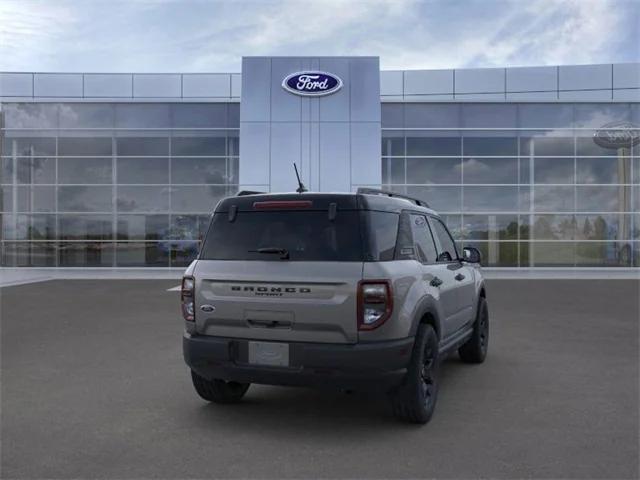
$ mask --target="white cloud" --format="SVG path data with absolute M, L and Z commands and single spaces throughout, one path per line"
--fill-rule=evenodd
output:
M 0 70 L 63 71 L 239 71 L 242 55 L 379 55 L 383 68 L 389 69 L 592 63 L 639 60 L 640 2 L 604 0 L 468 0 L 464 2 L 403 0 L 282 0 L 226 2 L 209 0 L 117 1 L 104 0 L 84 1 L 62 0 L 54 2 L 3 0 L 0 4 Z

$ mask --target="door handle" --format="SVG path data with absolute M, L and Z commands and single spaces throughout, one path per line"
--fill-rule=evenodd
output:
M 439 287 L 443 282 L 440 278 L 436 277 L 435 277 L 430 281 L 430 285 L 434 287 Z
M 465 276 L 463 274 L 459 273 L 454 277 L 456 279 L 454 280 L 461 281 L 465 279 Z

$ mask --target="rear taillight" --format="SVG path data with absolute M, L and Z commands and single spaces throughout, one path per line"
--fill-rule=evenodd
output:
M 391 315 L 393 308 L 393 296 L 390 282 L 387 280 L 365 280 L 359 282 L 358 289 L 358 330 L 371 330 L 377 328 L 385 322 Z
M 181 292 L 181 302 L 182 312 L 183 316 L 186 321 L 195 321 L 195 279 L 192 277 L 183 277 L 182 281 Z

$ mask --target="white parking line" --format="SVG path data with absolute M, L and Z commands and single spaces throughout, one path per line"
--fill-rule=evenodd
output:
M 166 290 L 167 291 L 180 291 L 181 289 L 181 285 L 179 285 L 174 287 L 173 287 Z

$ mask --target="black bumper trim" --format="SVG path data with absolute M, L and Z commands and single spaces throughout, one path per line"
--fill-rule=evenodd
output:
M 278 385 L 305 386 L 375 390 L 392 388 L 399 385 L 404 378 L 411 355 L 414 337 L 390 341 L 353 344 L 333 344 L 289 342 L 290 367 L 273 367 L 248 364 L 248 339 L 193 335 L 185 332 L 183 339 L 183 353 L 186 364 L 199 375 L 209 379 L 217 378 L 236 382 Z

